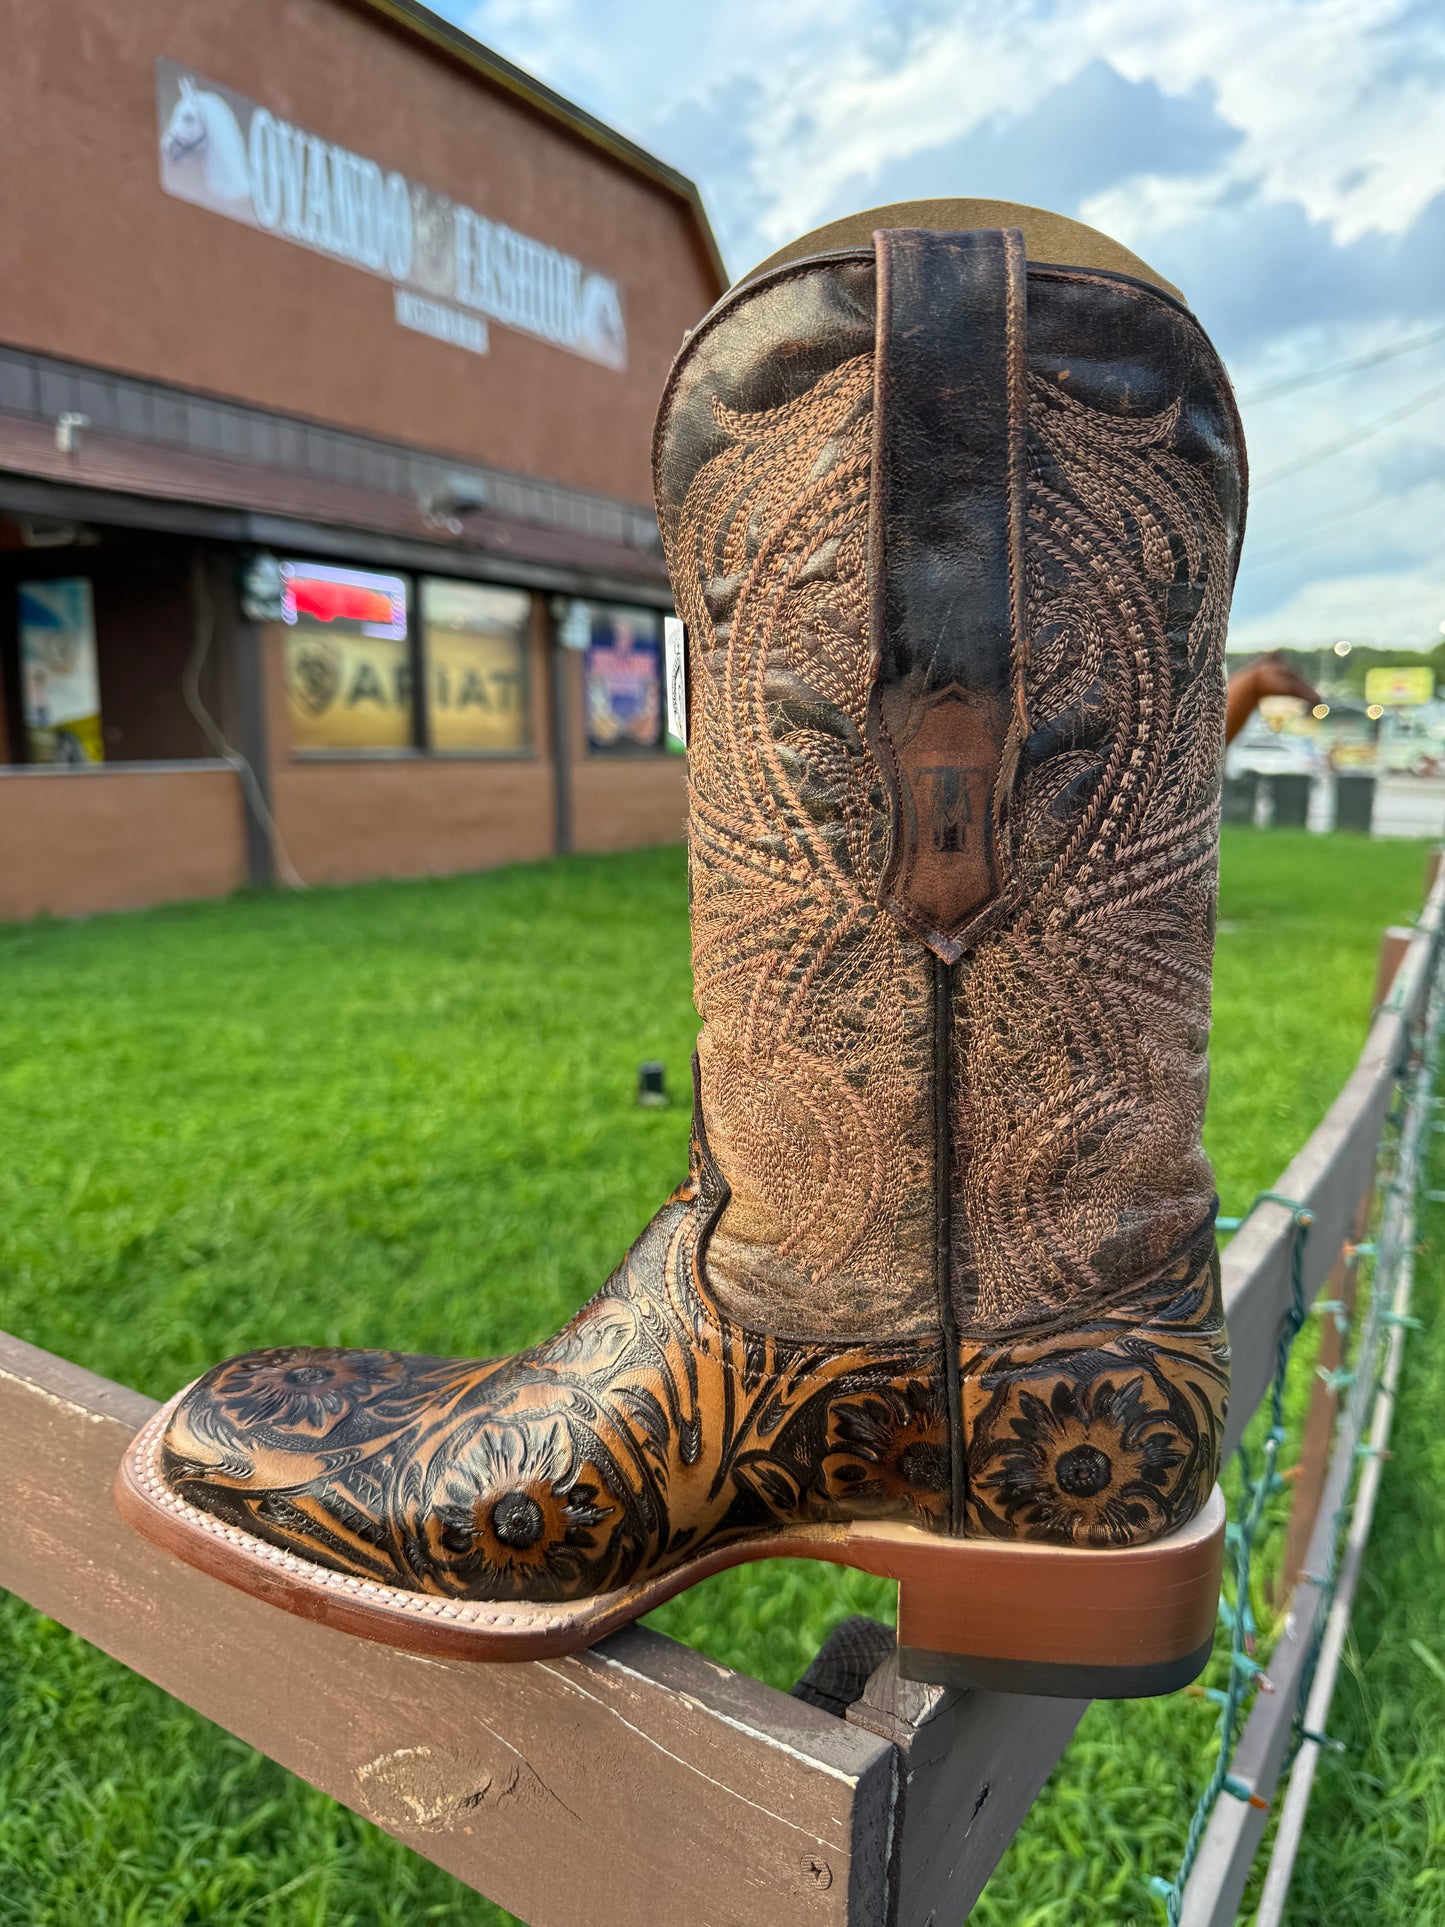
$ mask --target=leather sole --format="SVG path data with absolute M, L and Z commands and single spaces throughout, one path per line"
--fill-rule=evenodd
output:
M 1034 1542 L 947 1538 L 908 1525 L 871 1521 L 789 1527 L 716 1547 L 644 1582 L 582 1600 L 554 1602 L 470 1601 L 412 1592 L 326 1569 L 274 1547 L 190 1505 L 166 1486 L 159 1463 L 165 1429 L 182 1393 L 152 1417 L 133 1440 L 117 1474 L 116 1501 L 123 1518 L 158 1547 L 241 1591 L 320 1623 L 410 1652 L 491 1663 L 556 1657 L 585 1648 L 714 1573 L 745 1562 L 779 1557 L 821 1559 L 898 1581 L 900 1670 L 905 1677 L 956 1686 L 1074 1698 L 1146 1697 L 1175 1690 L 1197 1677 L 1208 1658 L 1215 1626 L 1224 1548 L 1225 1506 L 1217 1486 L 1200 1515 L 1168 1537 L 1142 1546 L 1104 1549 L 1063 1547 Z

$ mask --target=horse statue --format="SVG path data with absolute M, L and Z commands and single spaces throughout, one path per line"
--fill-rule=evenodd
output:
M 1272 651 L 1231 674 L 1227 683 L 1225 734 L 1226 746 L 1234 741 L 1263 698 L 1269 696 L 1288 696 L 1300 699 L 1312 707 L 1322 702 L 1319 692 L 1291 668 L 1280 651 Z
M 161 153 L 167 168 L 194 161 L 202 165 L 204 201 L 212 205 L 225 202 L 250 204 L 251 194 L 247 151 L 233 110 L 219 94 L 198 89 L 189 74 L 180 76 L 180 93 L 161 139 Z

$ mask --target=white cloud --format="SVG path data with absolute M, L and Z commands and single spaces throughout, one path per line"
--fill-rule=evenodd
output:
M 451 12 L 481 38 L 698 177 L 734 265 L 742 268 L 798 233 L 868 202 L 870 186 L 932 173 L 931 159 L 970 140 L 968 165 L 1020 125 L 1047 145 L 1050 108 L 1085 71 L 1103 66 L 1162 105 L 1152 140 L 1126 120 L 1102 143 L 1071 212 L 1154 258 L 1249 354 L 1231 367 L 1240 393 L 1399 341 L 1445 320 L 1445 272 L 1438 261 L 1390 252 L 1445 187 L 1445 7 L 1408 0 L 788 0 L 479 0 L 450 0 Z M 1236 641 L 1316 640 L 1358 628 L 1361 640 L 1431 639 L 1445 609 L 1445 581 L 1434 564 L 1444 514 L 1445 406 L 1257 494 L 1239 587 Z M 1243 409 L 1254 472 L 1261 476 L 1396 407 L 1441 376 L 1439 350 Z M 1407 436 L 1422 445 L 1412 476 L 1389 472 L 1386 457 Z M 1056 152 L 1051 178 L 1071 180 L 1071 155 Z M 1371 262 L 1395 277 L 1362 293 Z M 1277 236 L 1288 237 L 1288 265 L 1275 258 Z M 1190 139 L 1201 123 L 1219 138 Z
M 1208 85 L 1219 117 L 1242 136 L 1230 159 L 1211 175 L 1182 184 L 1182 202 L 1153 190 L 1137 196 L 1126 183 L 1099 200 L 1083 218 L 1126 225 L 1139 238 L 1198 210 L 1201 202 L 1249 191 L 1270 202 L 1294 203 L 1344 245 L 1369 232 L 1403 234 L 1445 184 L 1445 143 L 1440 140 L 1441 64 L 1445 57 L 1445 17 L 1430 20 L 1405 0 L 1225 0 L 1210 6 L 1181 5 L 1178 0 L 1097 0 L 1088 8 L 1091 39 L 1127 79 L 1150 79 L 1168 93 Z
M 1219 119 L 1240 136 L 1227 162 L 1195 176 L 1124 179 L 1088 204 L 1082 215 L 1133 243 L 1243 194 L 1297 206 L 1342 245 L 1367 233 L 1402 234 L 1445 183 L 1445 142 L 1440 136 L 1445 19 L 1400 0 L 1093 0 L 1050 7 L 1031 0 L 966 0 L 909 31 L 909 14 L 877 0 L 797 0 L 785 8 L 755 0 L 685 6 L 597 4 L 597 0 L 481 0 L 468 19 L 474 31 L 645 139 L 690 102 L 703 104 L 738 84 L 746 182 L 763 248 L 842 211 L 834 199 L 842 187 L 985 126 L 1017 119 L 1095 60 L 1108 61 L 1125 79 L 1177 95 L 1206 87 Z M 704 182 L 723 210 L 744 184 L 736 176 Z

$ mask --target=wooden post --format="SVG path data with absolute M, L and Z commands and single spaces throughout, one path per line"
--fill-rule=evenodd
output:
M 939 1927 L 964 1920 L 1062 1754 L 1088 1705 L 1086 1700 L 1034 1699 L 994 1692 L 963 1692 L 899 1679 L 896 1652 L 872 1676 L 861 1700 L 847 1709 L 847 1721 L 892 1741 L 898 1756 L 894 1830 L 890 1856 L 888 1927 Z
M 1308 1552 L 1327 1480 L 1340 1395 L 1324 1377 L 1317 1377 L 1313 1385 L 1293 1490 L 1289 1526 L 1280 1572 L 1270 1585 L 1270 1597 L 1277 1606 L 1293 1591 L 1308 1563 Z M 1326 1283 L 1326 1295 L 1344 1306 L 1339 1320 L 1327 1313 L 1316 1360 L 1320 1373 L 1334 1373 L 1344 1361 L 1346 1332 L 1355 1308 L 1358 1289 L 1358 1267 L 1352 1256 L 1354 1245 L 1362 1239 L 1368 1224 L 1371 1197 L 1368 1192 L 1355 1217 L 1352 1239 L 1342 1248 Z
M 1376 1012 L 1381 1008 L 1389 994 L 1414 932 L 1409 926 L 1389 926 L 1383 933 L 1378 957 L 1376 978 L 1371 1009 Z

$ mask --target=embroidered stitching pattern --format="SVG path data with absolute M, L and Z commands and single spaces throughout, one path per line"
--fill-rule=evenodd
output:
M 1227 531 L 1205 477 L 1174 450 L 1179 404 L 1133 419 L 1091 408 L 1035 373 L 1030 379 L 1027 517 L 1027 699 L 1030 727 L 1015 781 L 1012 846 L 1023 905 L 1009 925 L 981 942 L 965 975 L 955 1033 L 967 1240 L 958 1265 L 961 1329 L 996 1332 L 1153 1277 L 1212 1220 L 1214 1186 L 1198 1140 L 1204 1104 L 1224 690 L 1222 652 L 1230 585 Z
M 679 1566 L 701 1550 L 785 1525 L 875 1516 L 946 1530 L 950 1519 L 949 1408 L 936 1302 L 934 959 L 874 903 L 888 829 L 881 775 L 864 739 L 871 664 L 866 573 L 874 361 L 857 354 L 792 401 L 750 413 L 713 405 L 719 441 L 664 519 L 668 557 L 691 648 L 691 850 L 701 1086 L 708 1152 L 604 1288 L 557 1337 L 505 1361 L 457 1362 L 384 1353 L 266 1352 L 221 1365 L 181 1401 L 166 1435 L 164 1475 L 179 1495 L 231 1529 L 355 1579 L 451 1600 L 579 1600 Z M 1012 877 L 996 923 L 955 977 L 954 1250 L 968 1533 L 1106 1545 L 1157 1537 L 1200 1509 L 1216 1469 L 1228 1374 L 1207 1168 L 1200 1149 L 1223 703 L 1222 647 L 1230 558 L 1223 519 L 1202 472 L 1179 451 L 1180 404 L 1143 418 L 1104 413 L 1035 374 L 1028 378 L 1021 701 L 1028 718 L 1007 801 Z
M 887 833 L 877 766 L 863 736 L 870 682 L 866 548 L 874 360 L 863 354 L 844 362 L 792 403 L 749 415 L 714 404 L 726 445 L 699 469 L 664 537 L 690 644 L 694 738 L 690 753 L 694 963 L 702 1089 L 711 1153 L 731 1192 L 708 1246 L 708 1279 L 722 1306 L 745 1321 L 814 1332 L 935 1330 L 931 1009 L 928 958 L 873 901 Z

